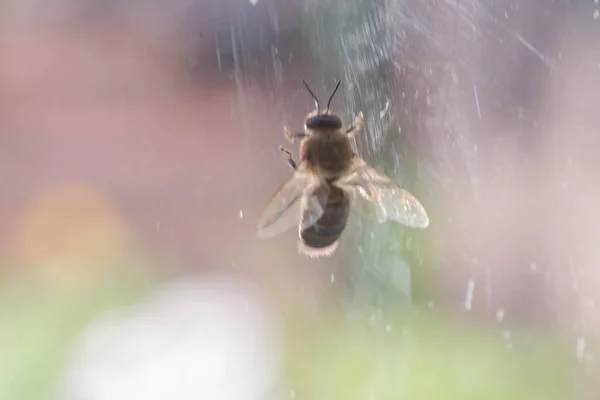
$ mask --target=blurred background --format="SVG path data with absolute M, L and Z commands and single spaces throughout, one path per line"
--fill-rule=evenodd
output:
M 0 3 L 0 399 L 112 400 L 129 399 L 267 399 L 600 399 L 599 335 L 600 241 L 599 128 L 600 76 L 600 6 L 597 0 L 425 0 L 388 1 L 344 0 L 176 0 L 168 1 L 103 0 L 5 0 Z M 300 80 L 306 79 L 322 99 L 342 80 L 333 108 L 348 122 L 362 110 L 366 122 L 355 142 L 360 155 L 412 192 L 428 210 L 432 225 L 422 232 L 390 223 L 379 225 L 353 217 L 334 257 L 310 262 L 297 253 L 295 231 L 264 242 L 255 237 L 256 222 L 273 193 L 292 173 L 277 149 L 283 143 L 297 155 L 297 146 L 286 143 L 282 129 L 301 130 L 304 116 L 315 107 Z

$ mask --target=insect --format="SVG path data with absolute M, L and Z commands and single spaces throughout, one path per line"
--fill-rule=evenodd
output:
M 340 80 L 329 98 L 325 109 L 320 108 L 319 100 L 304 80 L 303 82 L 316 104 L 316 110 L 308 114 L 304 122 L 304 132 L 292 133 L 284 126 L 285 136 L 293 143 L 295 139 L 300 139 L 299 163 L 295 162 L 290 152 L 282 146 L 280 150 L 294 170 L 292 177 L 274 194 L 258 223 L 257 235 L 262 238 L 272 237 L 298 226 L 298 251 L 311 258 L 329 256 L 336 250 L 340 236 L 346 227 L 350 212 L 354 210 L 364 217 L 383 223 L 387 220 L 395 221 L 410 227 L 425 229 L 429 224 L 429 218 L 424 208 L 415 197 L 383 173 L 376 170 L 354 152 L 350 140 L 360 129 L 364 118 L 361 111 L 350 126 L 345 129 L 340 117 L 330 111 L 330 104 L 340 85 Z

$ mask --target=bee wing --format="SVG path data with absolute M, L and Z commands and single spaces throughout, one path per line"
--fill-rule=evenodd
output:
M 311 226 L 319 219 L 323 212 L 328 193 L 323 190 L 315 190 L 318 186 L 318 179 L 313 175 L 304 171 L 297 171 L 274 195 L 269 204 L 264 211 L 258 223 L 257 235 L 262 238 L 267 238 L 275 236 L 284 232 L 296 226 L 301 223 L 303 228 L 307 228 Z
M 376 170 L 360 158 L 357 158 L 349 174 L 337 181 L 335 185 L 350 193 L 353 198 L 353 209 L 365 217 L 376 220 L 381 223 L 387 220 L 392 220 L 414 228 L 426 228 L 429 224 L 429 218 L 424 208 L 414 196 L 383 173 Z

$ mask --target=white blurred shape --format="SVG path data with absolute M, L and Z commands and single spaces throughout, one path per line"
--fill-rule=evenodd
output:
M 467 311 L 471 310 L 472 305 L 473 293 L 475 285 L 474 281 L 472 279 L 468 281 L 468 282 L 465 299 L 465 308 Z
M 505 309 L 501 308 L 497 310 L 496 317 L 497 321 L 501 322 L 503 320 L 504 316 L 504 310 Z
M 585 349 L 585 338 L 582 336 L 578 336 L 576 344 L 576 355 L 578 360 L 581 361 L 584 359 Z
M 189 400 L 207 399 L 232 400 L 273 399 L 278 388 L 277 383 L 281 365 L 278 326 L 268 303 L 253 285 L 238 279 L 217 276 L 189 278 L 172 283 L 146 301 L 126 312 L 93 323 L 85 331 L 67 372 L 61 398 L 67 400 L 162 400 L 166 399 Z

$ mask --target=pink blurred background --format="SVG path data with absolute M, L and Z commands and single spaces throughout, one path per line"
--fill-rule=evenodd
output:
M 169 24 L 163 32 L 150 26 L 155 7 L 141 8 L 136 16 L 145 24 L 108 17 L 95 23 L 66 8 L 62 19 L 14 11 L 2 26 L 0 84 L 0 132 L 2 193 L 0 243 L 7 264 L 26 268 L 75 251 L 74 247 L 90 245 L 90 258 L 113 257 L 136 248 L 168 262 L 169 273 L 187 269 L 232 267 L 236 260 L 265 260 L 259 254 L 269 248 L 272 256 L 277 246 L 257 242 L 253 235 L 257 214 L 281 181 L 290 174 L 276 149 L 283 138 L 283 118 L 272 115 L 273 102 L 263 88 L 251 83 L 239 88 L 233 79 L 214 80 L 217 69 L 213 43 L 214 32 L 207 30 L 207 39 L 200 38 L 200 58 L 212 66 L 191 72 L 199 77 L 190 77 L 189 63 L 176 44 L 181 31 Z M 215 8 L 225 14 L 227 8 Z M 281 268 L 267 274 L 276 275 Z

